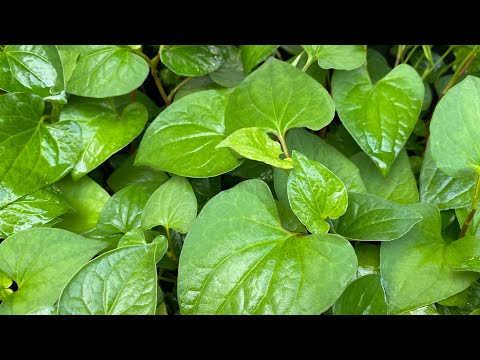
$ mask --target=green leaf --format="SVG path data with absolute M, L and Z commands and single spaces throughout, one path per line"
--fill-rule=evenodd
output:
M 318 58 L 318 63 L 321 68 L 328 69 L 353 70 L 363 65 L 366 60 L 366 51 L 365 46 L 361 45 L 301 45 L 311 59 Z
M 370 274 L 359 278 L 350 283 L 342 295 L 333 306 L 333 315 L 387 315 L 387 306 L 385 298 L 385 294 L 381 282 L 380 274 Z
M 155 251 L 156 245 L 145 245 L 143 246 L 127 246 L 107 252 L 91 261 L 81 268 L 70 280 L 63 290 L 58 305 L 58 314 L 63 315 L 151 315 L 155 314 L 157 295 L 157 272 L 155 264 Z
M 333 221 L 333 228 L 335 232 L 347 238 L 356 240 L 379 241 L 388 241 L 396 239 L 407 233 L 412 227 L 422 219 L 420 215 L 406 206 L 386 200 L 375 195 L 370 194 L 354 193 L 352 192 L 348 194 L 348 208 L 344 215 L 337 220 Z
M 138 245 L 147 245 L 144 232 L 141 228 L 137 228 L 128 232 L 124 235 L 122 237 L 119 241 L 117 245 L 118 248 L 127 246 Z
M 387 176 L 385 178 L 368 156 L 363 152 L 357 154 L 350 159 L 360 170 L 367 192 L 378 196 L 388 200 L 402 204 L 419 203 L 419 198 L 416 181 L 410 165 L 409 158 L 405 150 L 401 150 L 398 156 L 392 165 Z
M 195 195 L 198 203 L 199 209 L 201 209 L 206 202 L 221 191 L 221 176 L 205 178 L 194 178 L 188 179 L 191 185 Z
M 245 76 L 241 59 L 241 53 L 240 49 L 231 45 L 226 46 L 228 55 L 223 64 L 215 71 L 209 74 L 210 78 L 218 84 L 225 87 L 234 87 L 240 84 L 245 77 Z
M 145 60 L 140 56 L 132 51 L 128 46 L 106 45 L 98 46 L 74 46 L 72 50 L 81 52 L 78 62 L 67 85 L 67 92 L 75 95 L 96 98 L 102 98 L 122 95 L 130 92 L 140 87 L 148 75 L 149 71 L 149 66 Z M 66 50 L 70 49 L 63 47 Z
M 56 45 L 6 45 L 0 52 L 0 88 L 8 92 L 27 92 L 38 95 L 46 100 L 60 100 L 64 101 L 65 96 L 64 91 L 64 80 L 62 62 Z
M 332 92 L 340 119 L 345 127 L 365 153 L 369 155 L 381 171 L 384 176 L 388 174 L 390 167 L 408 139 L 416 123 L 421 110 L 424 96 L 424 87 L 421 78 L 413 68 L 406 64 L 400 64 L 373 86 L 365 66 L 352 71 L 335 71 L 332 80 Z
M 25 196 L 6 206 L 0 209 L 0 238 L 5 238 L 19 231 L 48 224 L 54 219 L 70 210 L 69 204 L 63 199 L 55 188 L 51 187 L 47 187 Z
M 335 219 L 344 214 L 347 208 L 347 191 L 342 181 L 324 166 L 317 162 L 310 160 L 304 155 L 294 150 L 292 158 L 294 163 L 294 168 L 290 173 L 288 178 L 287 189 L 289 202 L 292 209 L 295 214 L 311 233 L 327 233 L 330 227 L 325 220 L 328 218 Z
M 438 302 L 440 304 L 444 306 L 453 306 L 462 307 L 466 306 L 468 299 L 469 291 L 470 290 L 466 289 L 462 291 L 443 300 Z
M 5 301 L 5 299 L 13 293 L 13 290 L 11 289 L 10 288 L 13 283 L 13 280 L 9 278 L 4 274 L 0 271 L 0 301 Z
M 167 45 L 160 53 L 162 63 L 175 73 L 184 76 L 198 76 L 210 73 L 218 69 L 224 61 L 223 55 L 221 50 L 218 46 L 204 45 Z
M 142 214 L 141 222 L 143 230 L 150 229 L 156 226 L 161 225 L 167 229 L 173 229 L 178 232 L 183 233 L 187 233 L 192 223 L 197 215 L 197 201 L 191 185 L 187 179 L 178 176 L 174 176 L 154 192 L 148 200 Z
M 356 242 L 354 249 L 356 253 L 358 261 L 358 265 L 356 277 L 359 278 L 366 275 L 373 274 L 378 274 L 380 271 L 380 245 L 375 244 L 371 244 L 363 242 Z
M 374 49 L 369 47 L 367 50 L 367 64 L 366 66 L 371 80 L 374 85 L 377 82 L 389 73 L 392 69 L 385 58 L 381 53 Z
M 44 101 L 36 95 L 25 93 L 11 93 L 0 96 L 0 147 L 2 154 L 0 161 L 0 208 L 23 196 L 34 192 L 55 182 L 67 174 L 74 166 L 82 149 L 81 130 L 75 122 L 68 122 L 49 124 L 45 124 L 41 118 L 44 108 Z
M 62 221 L 54 226 L 80 234 L 92 229 L 96 226 L 97 221 L 104 206 L 111 196 L 99 185 L 89 177 L 85 176 L 76 182 L 69 177 L 64 178 L 55 184 L 59 189 L 62 196 L 71 207 L 71 211 L 61 216 Z
M 398 314 L 401 315 L 440 315 L 435 306 L 436 305 L 426 305 L 428 306 L 423 306 L 415 309 L 400 313 Z
M 56 313 L 56 308 L 53 306 L 43 306 L 35 310 L 29 312 L 27 315 L 55 315 Z
M 142 212 L 147 202 L 147 196 L 140 185 L 129 185 L 113 195 L 107 202 L 102 210 L 98 219 L 97 228 L 100 231 L 105 235 L 120 233 L 126 233 L 141 226 L 141 218 Z
M 478 93 L 480 90 L 480 79 L 473 76 L 467 76 L 465 79 L 450 89 L 441 99 L 435 108 L 430 125 L 430 137 L 429 139 L 431 154 L 439 169 L 448 175 L 455 177 L 457 176 L 468 175 L 473 172 L 469 164 L 480 165 L 480 152 L 477 145 L 478 139 L 480 136 L 480 127 L 478 126 L 480 119 L 480 97 Z
M 74 273 L 84 264 L 106 246 L 104 242 L 88 239 L 61 229 L 37 228 L 19 232 L 9 237 L 0 244 L 0 270 L 17 283 L 18 290 L 8 297 L 0 306 L 0 314 L 25 314 L 44 306 L 53 305 L 59 297 L 62 289 Z
M 193 78 L 181 86 L 175 94 L 174 98 L 174 102 L 175 102 L 188 95 L 194 93 L 206 90 L 220 90 L 224 88 L 213 81 L 210 76 L 206 75 L 202 76 Z
M 257 65 L 269 57 L 279 46 L 277 45 L 240 45 L 241 53 L 241 58 L 243 66 L 244 72 L 246 74 L 250 73 L 251 70 Z
M 239 129 L 247 127 L 262 127 L 278 136 L 284 137 L 286 131 L 291 128 L 300 127 L 306 127 L 317 131 L 332 121 L 335 112 L 333 100 L 323 86 L 306 74 L 285 62 L 271 58 L 264 63 L 261 67 L 246 78 L 233 92 L 228 103 L 225 118 L 227 133 L 230 134 Z
M 382 243 L 381 250 L 381 276 L 387 299 L 389 313 L 398 313 L 443 300 L 462 291 L 468 287 L 477 279 L 479 275 L 471 272 L 457 272 L 452 270 L 464 260 L 480 254 L 480 245 L 477 238 L 463 238 L 447 245 L 442 238 L 440 213 L 436 206 L 429 204 L 414 204 L 407 206 L 422 215 L 423 220 L 415 225 L 409 232 L 402 237 L 392 242 Z
M 328 309 L 341 294 L 356 271 L 357 263 L 356 256 L 349 242 L 337 235 L 325 234 L 308 235 L 289 232 L 281 226 L 274 200 L 267 185 L 260 180 L 247 180 L 219 194 L 207 203 L 193 224 L 186 238 L 180 258 L 178 281 L 178 297 L 182 314 L 319 314 Z
M 284 154 L 279 143 L 271 139 L 269 135 L 266 133 L 266 129 L 252 127 L 237 130 L 216 146 L 216 148 L 229 147 L 245 158 L 260 161 L 273 166 L 284 169 L 289 169 L 293 167 L 292 161 L 290 158 L 284 159 L 279 158 L 280 154 Z
M 467 175 L 463 176 L 462 175 L 454 177 L 446 174 L 440 170 L 431 155 L 431 147 L 427 146 L 420 174 L 420 201 L 423 203 L 431 203 L 437 206 L 440 210 L 453 209 L 470 206 L 473 196 L 476 177 L 476 173 L 472 172 Z
M 361 151 L 362 151 L 355 140 L 346 129 L 343 124 L 331 124 L 329 127 L 328 137 L 324 140 L 345 156 L 349 158 Z
M 230 92 L 209 90 L 188 95 L 180 100 L 176 101 L 160 114 L 149 126 L 143 138 L 138 151 L 135 165 L 147 165 L 182 176 L 195 177 L 205 177 L 216 176 L 236 168 L 242 162 L 227 148 L 214 149 L 225 138 L 224 115 Z
M 307 232 L 304 225 L 300 221 L 288 205 L 276 199 L 276 204 L 278 213 L 282 226 L 287 230 L 294 232 L 305 233 Z
M 75 51 L 59 50 L 59 53 L 60 57 L 63 67 L 63 73 L 65 88 L 72 75 L 77 63 L 78 58 L 80 54 L 80 53 Z
M 65 106 L 61 112 L 60 121 L 74 121 L 81 126 L 84 149 L 78 162 L 72 172 L 72 177 L 77 180 L 101 164 L 113 154 L 122 149 L 141 133 L 147 121 L 148 113 L 145 107 L 139 103 L 135 103 L 128 105 L 122 109 L 117 109 L 109 99 L 92 99 L 76 97 L 74 98 L 70 97 L 68 105 Z
M 168 175 L 163 171 L 147 166 L 133 166 L 136 154 L 132 154 L 111 174 L 107 180 L 107 182 L 112 189 L 117 192 L 129 185 L 135 184 L 139 184 L 148 195 L 152 194 L 157 188 L 169 179 Z

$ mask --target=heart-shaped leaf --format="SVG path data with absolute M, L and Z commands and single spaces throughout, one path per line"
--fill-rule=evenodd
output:
M 35 228 L 16 233 L 5 240 L 0 245 L 0 270 L 17 283 L 18 290 L 8 297 L 0 306 L 0 314 L 25 314 L 40 307 L 54 304 L 58 299 L 62 289 L 74 273 L 85 263 L 106 246 L 104 242 L 88 239 L 61 229 Z
M 243 66 L 244 73 L 247 74 L 257 65 L 263 61 L 273 53 L 280 45 L 240 45 L 241 53 L 241 58 Z
M 423 218 L 419 214 L 404 205 L 392 202 L 371 194 L 353 193 L 348 193 L 348 206 L 347 210 L 343 216 L 336 220 L 332 221 L 335 232 L 349 239 L 375 241 L 388 241 L 396 239 L 405 234 L 417 223 Z
M 332 80 L 332 91 L 339 116 L 345 127 L 365 153 L 369 155 L 385 177 L 388 173 L 390 168 L 409 137 L 416 123 L 422 107 L 424 92 L 423 82 L 415 70 L 407 64 L 403 64 L 396 67 L 373 86 L 365 66 L 351 71 L 335 71 Z
M 143 229 L 150 229 L 156 226 L 161 225 L 168 230 L 173 229 L 178 232 L 183 233 L 187 233 L 193 221 L 197 215 L 197 201 L 195 195 L 191 186 L 187 179 L 178 176 L 174 176 L 155 191 L 149 198 L 143 211 L 141 221 Z
M 441 235 L 441 220 L 438 208 L 430 204 L 413 204 L 407 206 L 421 215 L 424 219 L 415 225 L 408 233 L 395 241 L 382 243 L 381 250 L 381 276 L 386 295 L 389 313 L 395 314 L 443 300 L 462 291 L 468 287 L 477 279 L 479 275 L 471 272 L 457 272 L 453 269 L 470 257 L 480 254 L 480 243 L 476 237 L 463 238 L 447 245 Z
M 473 171 L 466 175 L 462 175 L 455 177 L 446 174 L 440 170 L 431 155 L 430 146 L 427 146 L 420 174 L 420 200 L 424 203 L 431 203 L 435 205 L 441 210 L 453 209 L 470 206 L 473 196 L 476 178 L 477 174 Z
M 402 150 L 392 165 L 387 176 L 383 176 L 382 174 L 368 156 L 363 152 L 357 154 L 349 159 L 360 169 L 360 173 L 368 193 L 376 195 L 388 200 L 402 204 L 417 203 L 419 199 L 416 180 L 411 167 L 408 156 L 405 150 Z
M 480 151 L 478 147 L 478 140 L 480 136 L 480 128 L 478 125 L 480 121 L 480 79 L 473 76 L 468 76 L 448 91 L 441 99 L 435 109 L 431 120 L 430 129 L 431 134 L 429 140 L 431 153 L 440 170 L 453 177 L 471 174 L 473 171 L 469 164 L 480 166 Z
M 41 117 L 44 110 L 44 102 L 39 96 L 26 93 L 11 93 L 0 96 L 0 148 L 1 152 L 0 163 L 0 208 L 22 197 L 51 184 L 63 177 L 73 168 L 82 149 L 81 130 L 75 122 L 66 122 L 50 124 L 45 124 Z
M 182 176 L 195 177 L 206 177 L 215 176 L 230 171 L 242 163 L 229 149 L 222 148 L 216 149 L 217 145 L 226 138 L 225 134 L 224 119 L 225 109 L 231 92 L 224 91 L 208 90 L 188 95 L 172 104 L 155 119 L 148 128 L 143 138 L 138 151 L 135 165 L 147 165 Z
M 283 138 L 288 129 L 298 127 L 306 127 L 314 130 L 318 130 L 330 123 L 334 115 L 334 103 L 325 88 L 311 77 L 289 64 L 282 61 L 271 58 L 245 79 L 233 92 L 230 98 L 225 115 L 226 132 L 230 134 L 239 129 L 247 127 L 261 127 Z
M 202 45 L 166 45 L 160 53 L 162 63 L 175 73 L 179 75 L 188 76 L 198 76 L 210 73 L 218 69 L 224 61 L 223 55 L 221 50 L 218 46 Z
M 98 98 L 117 96 L 129 93 L 142 85 L 149 73 L 149 66 L 145 60 L 139 55 L 134 53 L 128 46 L 108 45 L 95 46 L 77 46 L 65 48 L 66 49 L 75 50 L 81 53 L 72 75 L 67 85 L 67 92 L 79 96 Z
M 29 92 L 40 96 L 47 100 L 60 100 L 64 103 L 64 82 L 62 62 L 56 45 L 6 45 L 0 52 L 0 88 L 8 92 Z
M 333 306 L 333 315 L 387 315 L 387 306 L 385 298 L 385 294 L 381 282 L 380 274 L 370 274 L 359 278 L 350 283 L 342 295 Z
M 126 233 L 141 226 L 141 218 L 142 212 L 147 202 L 147 196 L 140 185 L 129 185 L 112 196 L 106 203 L 100 214 L 96 228 L 105 235 L 120 233 Z
M 66 177 L 56 183 L 56 187 L 58 187 L 62 196 L 71 207 L 71 209 L 68 213 L 61 215 L 62 221 L 54 226 L 80 234 L 92 229 L 96 226 L 100 213 L 110 197 L 109 193 L 88 176 L 84 176 L 79 180 L 75 182 L 71 177 Z
M 216 146 L 216 148 L 227 147 L 231 148 L 240 155 L 246 158 L 263 162 L 276 167 L 285 169 L 289 169 L 293 167 L 292 161 L 290 158 L 282 159 L 278 156 L 283 153 L 279 143 L 271 139 L 267 134 L 265 129 L 253 127 L 251 128 L 245 128 L 237 130 Z
M 80 269 L 70 280 L 63 290 L 58 305 L 58 314 L 63 315 L 153 315 L 156 309 L 157 291 L 157 274 L 155 256 L 156 244 L 139 246 L 128 246 L 113 250 L 103 254 L 91 261 Z
M 287 186 L 288 197 L 291 208 L 295 214 L 311 233 L 328 233 L 330 226 L 325 220 L 328 218 L 335 219 L 344 214 L 347 207 L 347 191 L 342 181 L 324 166 L 317 162 L 309 159 L 304 155 L 294 150 L 292 158 L 294 163 L 294 168 L 289 174 Z
M 357 263 L 356 256 L 349 242 L 337 235 L 325 234 L 308 235 L 289 232 L 281 226 L 274 200 L 267 185 L 259 180 L 247 180 L 219 194 L 207 203 L 193 224 L 186 238 L 180 258 L 178 281 L 178 297 L 182 314 L 318 314 L 328 309 L 340 295 L 356 271 Z
M 318 63 L 321 68 L 327 69 L 353 70 L 363 65 L 366 60 L 366 51 L 365 46 L 361 45 L 303 45 L 303 47 L 310 59 L 318 59 Z
M 305 155 L 311 160 L 315 161 L 323 165 L 336 175 L 344 184 L 348 191 L 359 192 L 367 191 L 360 175 L 359 169 L 347 158 L 334 147 L 328 144 L 319 137 L 303 129 L 292 129 L 287 133 L 286 142 L 290 151 L 295 150 Z M 287 193 L 287 186 L 288 176 L 284 170 L 278 169 L 274 169 L 274 184 L 277 197 L 286 204 L 289 204 Z
M 51 223 L 54 219 L 70 210 L 70 206 L 62 197 L 56 189 L 52 187 L 48 187 L 37 191 L 31 194 L 27 195 L 0 209 L 0 238 L 5 238 L 19 231 Z
M 77 164 L 72 172 L 72 177 L 77 180 L 101 164 L 113 154 L 120 150 L 127 145 L 136 137 L 141 133 L 147 121 L 148 113 L 145 107 L 139 103 L 135 103 L 128 105 L 122 109 L 116 108 L 112 102 L 107 99 L 92 99 L 76 97 L 74 98 L 70 97 L 68 104 L 61 112 L 60 121 L 74 121 L 81 126 L 84 149 Z

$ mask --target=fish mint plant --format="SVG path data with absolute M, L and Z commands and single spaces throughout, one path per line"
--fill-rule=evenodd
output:
M 166 45 L 0 45 L 0 315 L 198 315 L 202 314 L 415 315 L 480 314 L 480 75 L 479 45 Z

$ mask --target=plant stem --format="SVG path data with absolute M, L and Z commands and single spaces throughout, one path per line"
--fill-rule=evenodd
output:
M 281 144 L 283 150 L 287 158 L 290 158 L 290 156 L 287 145 L 285 139 L 285 135 L 281 135 L 283 136 L 279 136 L 278 138 Z
M 158 53 L 151 61 L 150 63 L 151 73 L 157 87 L 162 98 L 167 106 L 168 106 L 172 103 L 171 102 L 166 93 L 162 85 L 161 81 L 159 77 L 156 69 L 160 59 L 160 53 Z
M 167 237 L 168 245 L 168 249 L 167 253 L 170 258 L 175 262 L 178 264 L 179 263 L 178 259 L 174 253 L 173 248 L 173 246 L 171 240 L 171 235 L 169 227 L 165 227 Z
M 418 45 L 414 45 L 412 49 L 407 56 L 404 61 L 401 62 L 406 63 L 407 63 L 410 58 L 417 49 L 420 46 Z
M 309 58 L 304 66 L 301 71 L 303 72 L 307 72 L 306 71 L 314 61 L 314 58 L 309 59 L 311 58 Z
M 469 226 L 474 216 L 477 209 L 479 199 L 480 191 L 480 174 L 477 174 L 477 178 L 475 188 L 474 195 L 472 200 L 472 204 L 469 212 L 464 222 L 460 232 L 459 237 L 460 238 L 464 237 Z
M 276 56 L 281 60 L 283 60 L 283 58 L 279 50 L 277 49 L 275 53 Z
M 398 45 L 397 52 L 396 60 L 394 66 L 395 68 L 398 64 L 399 65 L 405 45 Z
M 63 105 L 58 103 L 52 103 L 51 119 L 52 123 L 57 122 L 58 122 L 60 117 L 60 113 L 63 107 Z
M 430 66 L 427 67 L 421 77 L 423 81 L 444 59 L 455 47 L 454 45 L 451 45 L 441 57 L 435 63 Z
M 472 50 L 462 61 L 455 72 L 447 85 L 442 92 L 441 97 L 443 97 L 449 89 L 455 85 L 458 80 L 458 78 L 462 76 L 471 64 L 476 56 L 477 54 L 478 45 L 476 45 Z
M 170 102 L 172 101 L 173 97 L 180 88 L 189 81 L 193 79 L 192 77 L 188 77 L 181 82 L 169 93 L 168 98 Z

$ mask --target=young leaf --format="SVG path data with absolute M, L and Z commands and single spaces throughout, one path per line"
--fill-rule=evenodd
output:
M 60 100 L 65 103 L 63 68 L 61 59 L 56 45 L 6 45 L 0 52 L 0 88 L 8 92 L 27 92 L 38 95 L 46 100 Z
M 387 307 L 384 290 L 381 283 L 380 274 L 370 274 L 359 278 L 350 283 L 342 295 L 333 306 L 333 315 L 387 315 Z
M 446 245 L 441 235 L 441 222 L 439 210 L 432 204 L 413 204 L 407 206 L 421 215 L 424 219 L 415 225 L 410 231 L 401 238 L 391 242 L 381 244 L 381 276 L 387 299 L 389 313 L 395 314 L 443 300 L 462 291 L 468 287 L 478 278 L 478 274 L 467 272 L 457 272 L 452 269 L 464 260 L 480 254 L 480 246 L 477 238 L 464 238 Z
M 370 194 L 352 193 L 348 193 L 348 208 L 344 215 L 337 220 L 333 221 L 333 227 L 335 232 L 347 238 L 356 240 L 379 241 L 388 241 L 396 239 L 407 233 L 412 227 L 422 219 L 421 215 L 403 205 L 386 200 L 375 195 Z
M 0 306 L 0 314 L 25 314 L 44 306 L 53 305 L 59 297 L 62 289 L 74 273 L 85 263 L 106 246 L 104 242 L 88 239 L 61 229 L 35 228 L 16 233 L 5 240 L 0 245 L 0 270 L 17 283 L 18 290 L 6 298 Z
M 178 176 L 174 176 L 164 184 L 157 189 L 150 197 L 147 202 L 141 218 L 142 228 L 146 230 L 161 225 L 167 229 L 173 229 L 178 232 L 183 233 L 187 233 L 193 221 L 197 215 L 197 201 L 195 195 L 191 186 L 187 179 Z
M 430 203 L 436 205 L 440 210 L 453 209 L 470 206 L 472 200 L 476 178 L 476 173 L 472 171 L 468 175 L 453 177 L 446 174 L 439 169 L 432 157 L 431 153 L 430 146 L 427 146 L 420 174 L 420 201 L 423 203 Z
M 273 166 L 284 169 L 289 169 L 294 167 L 290 158 L 282 159 L 279 157 L 283 152 L 278 142 L 271 139 L 267 134 L 265 129 L 253 127 L 251 128 L 245 128 L 237 130 L 216 146 L 216 148 L 229 147 L 245 158 L 260 161 Z
M 240 49 L 234 46 L 229 45 L 225 47 L 228 55 L 223 64 L 215 71 L 209 74 L 210 78 L 218 84 L 225 87 L 233 87 L 238 86 L 245 77 L 245 76 L 241 59 L 241 53 Z
M 429 138 L 431 154 L 439 169 L 448 175 L 455 177 L 464 175 L 468 175 L 474 171 L 469 164 L 480 165 L 480 152 L 477 145 L 480 134 L 480 128 L 478 125 L 480 121 L 480 96 L 478 95 L 480 90 L 480 79 L 473 76 L 467 76 L 465 79 L 450 89 L 441 99 L 436 107 L 431 120 L 430 129 L 431 134 Z
M 182 314 L 318 314 L 328 309 L 340 295 L 354 274 L 357 266 L 356 256 L 349 242 L 337 235 L 325 234 L 308 235 L 289 232 L 281 226 L 274 200 L 267 185 L 260 180 L 247 180 L 219 194 L 207 203 L 193 224 L 186 238 L 180 258 L 178 281 L 178 297 Z
M 392 165 L 387 176 L 383 176 L 382 174 L 368 156 L 363 152 L 357 154 L 350 159 L 359 169 L 368 193 L 373 194 L 388 200 L 402 204 L 414 203 L 418 203 L 419 199 L 416 180 L 411 167 L 408 156 L 405 150 L 402 150 Z
M 327 143 L 319 137 L 303 129 L 292 129 L 287 133 L 286 142 L 289 150 L 296 150 L 305 155 L 310 159 L 323 165 L 336 175 L 344 184 L 348 191 L 359 192 L 367 191 L 360 175 L 359 169 L 347 158 L 335 148 Z M 274 169 L 274 181 L 275 191 L 279 199 L 286 204 L 289 204 L 287 193 L 287 184 L 288 176 L 283 169 Z
M 205 177 L 216 176 L 236 168 L 242 162 L 227 148 L 214 149 L 225 137 L 224 117 L 226 105 L 231 92 L 208 90 L 189 95 L 173 103 L 154 120 L 148 128 L 141 142 L 137 155 L 135 165 L 147 165 L 182 176 L 195 177 Z
M 328 69 L 353 70 L 363 65 L 366 60 L 366 51 L 365 46 L 361 45 L 304 45 L 302 46 L 310 58 L 318 58 L 318 63 L 321 68 Z
M 373 86 L 366 69 L 362 67 L 352 71 L 335 71 L 332 80 L 332 91 L 339 116 L 345 127 L 353 137 L 364 152 L 370 156 L 385 177 L 388 174 L 390 167 L 409 137 L 416 123 L 422 107 L 424 92 L 423 82 L 415 70 L 407 64 L 400 64 Z
M 87 176 L 85 176 L 76 182 L 69 177 L 65 177 L 55 185 L 59 189 L 62 196 L 71 207 L 71 211 L 61 216 L 62 221 L 54 226 L 80 234 L 92 229 L 96 226 L 98 219 L 103 208 L 111 196 L 99 185 Z
M 333 100 L 323 86 L 306 74 L 285 62 L 271 58 L 245 79 L 233 92 L 230 98 L 225 115 L 226 132 L 230 134 L 239 129 L 247 127 L 262 127 L 278 136 L 285 136 L 285 132 L 290 128 L 307 127 L 317 131 L 332 121 L 335 112 Z
M 244 73 L 247 74 L 257 65 L 263 61 L 273 53 L 279 46 L 277 45 L 240 45 L 241 53 L 241 58 L 243 66 Z
M 148 75 L 149 71 L 149 66 L 145 60 L 140 56 L 132 51 L 128 46 L 108 45 L 95 46 L 78 46 L 63 48 L 66 50 L 70 49 L 81 53 L 77 64 L 67 85 L 67 92 L 79 96 L 97 98 L 103 98 L 117 96 L 126 94 L 138 88 L 144 81 Z
M 118 248 L 127 246 L 140 245 L 147 245 L 144 232 L 141 228 L 137 228 L 128 232 L 124 235 L 122 237 L 119 241 L 117 245 Z
M 150 195 L 161 185 L 169 179 L 168 175 L 163 171 L 147 166 L 134 166 L 135 154 L 133 154 L 125 160 L 110 176 L 107 180 L 107 182 L 112 189 L 117 192 L 129 185 L 135 184 L 139 184 L 146 193 Z
M 68 122 L 49 124 L 45 124 L 41 118 L 44 110 L 44 102 L 39 96 L 26 93 L 12 93 L 0 95 L 0 147 L 1 151 L 0 166 L 0 208 L 25 195 L 32 193 L 53 183 L 67 174 L 74 166 L 82 149 L 81 131 L 79 126 L 73 122 Z
M 337 218 L 345 213 L 347 206 L 347 191 L 342 181 L 324 166 L 317 162 L 310 160 L 304 155 L 294 150 L 292 158 L 294 163 L 294 168 L 290 173 L 288 178 L 287 189 L 289 202 L 292 209 L 295 214 L 311 233 L 327 233 L 330 227 L 329 224 L 325 221 L 327 217 L 333 219 Z
M 141 226 L 141 218 L 142 212 L 147 202 L 147 196 L 140 185 L 129 185 L 112 196 L 105 205 L 100 214 L 96 228 L 105 235 L 120 233 L 126 233 Z
M 210 73 L 218 69 L 222 64 L 224 60 L 220 47 L 208 45 L 166 45 L 160 53 L 162 63 L 175 73 L 184 76 L 198 76 Z
M 60 121 L 74 121 L 81 126 L 84 149 L 78 162 L 72 172 L 72 177 L 77 180 L 98 166 L 115 153 L 130 143 L 136 137 L 141 133 L 147 121 L 148 115 L 146 108 L 141 103 L 134 103 L 127 106 L 122 109 L 115 108 L 109 100 L 81 98 L 79 97 L 74 98 L 70 97 L 68 105 L 61 111 Z
M 128 246 L 113 250 L 103 254 L 83 266 L 70 280 L 63 290 L 58 305 L 58 314 L 63 315 L 151 315 L 155 314 L 157 295 L 157 272 L 155 264 L 155 252 L 156 244 L 139 246 Z
M 39 226 L 45 225 L 53 221 L 54 219 L 70 210 L 70 206 L 60 195 L 57 190 L 52 187 L 47 187 L 25 196 L 6 206 L 0 209 L 0 238 L 5 238 L 19 231 Z

